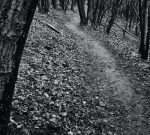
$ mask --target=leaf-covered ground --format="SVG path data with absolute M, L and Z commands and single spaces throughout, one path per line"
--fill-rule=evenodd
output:
M 149 129 L 149 111 L 148 92 L 149 85 L 148 80 L 149 70 L 140 66 L 138 57 L 130 57 L 129 53 L 125 53 L 124 48 L 128 51 L 127 49 L 131 42 L 123 41 L 111 34 L 109 38 L 104 35 L 100 35 L 103 37 L 104 44 L 114 55 L 118 64 L 120 69 L 125 72 L 130 79 L 133 86 L 134 93 L 133 97 L 129 103 L 125 104 L 113 96 L 113 91 L 109 80 L 104 72 L 105 64 L 99 61 L 97 57 L 80 46 L 79 42 L 83 40 L 80 36 L 72 32 L 65 26 L 66 22 L 70 21 L 73 13 L 64 14 L 62 11 L 50 10 L 49 15 L 43 15 L 36 13 L 30 31 L 22 59 L 14 96 L 13 104 L 10 123 L 10 135 L 147 135 L 150 133 Z M 86 28 L 82 30 L 84 31 L 92 36 L 97 40 L 99 40 L 99 33 L 89 28 Z M 49 28 L 47 24 L 51 24 L 61 31 L 62 34 L 58 34 Z M 125 47 L 119 47 L 122 42 L 125 42 Z M 43 23 L 37 20 L 40 20 L 47 23 Z

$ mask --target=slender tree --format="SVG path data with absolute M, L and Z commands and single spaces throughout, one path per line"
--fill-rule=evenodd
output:
M 38 3 L 38 0 L 2 0 L 4 1 L 0 1 L 1 2 L 0 9 L 0 135 L 7 135 L 8 123 L 10 118 L 10 114 L 12 99 L 17 78 L 19 66 L 22 54 L 26 40 L 28 33 L 36 7 Z
M 76 0 L 72 0 L 71 5 L 71 10 L 74 11 L 74 7 L 76 4 Z
M 145 51 L 143 57 L 144 59 L 148 59 L 149 45 L 150 31 L 150 4 L 148 7 L 148 22 L 147 35 L 146 40 Z
M 109 34 L 115 20 L 117 16 L 120 3 L 121 0 L 114 0 L 113 3 L 112 8 L 111 17 L 109 21 L 108 27 L 107 28 L 106 33 Z
M 54 9 L 57 9 L 57 0 L 52 0 L 52 4 Z
M 77 0 L 77 3 L 80 17 L 80 24 L 83 25 L 87 25 L 87 19 L 84 6 L 85 2 L 85 0 Z
M 100 2 L 101 1 L 97 0 L 95 1 L 95 5 L 93 13 L 93 17 L 92 24 L 93 26 L 96 25 L 97 21 L 99 8 L 100 4 Z
M 88 22 L 92 23 L 93 17 L 93 9 L 94 1 L 92 0 L 88 0 L 88 4 L 87 13 L 87 24 Z
M 60 4 L 62 8 L 62 11 L 63 9 L 66 13 L 68 5 L 69 1 L 70 0 L 60 0 Z
M 39 0 L 38 5 L 39 12 L 42 13 L 47 14 L 49 12 L 50 2 L 49 0 Z
M 139 53 L 140 53 L 142 58 L 145 58 L 143 57 L 144 55 L 145 46 L 146 32 L 146 14 L 147 4 L 147 0 L 143 0 L 143 2 L 140 0 L 139 1 L 139 9 L 140 23 L 141 37 L 140 44 Z

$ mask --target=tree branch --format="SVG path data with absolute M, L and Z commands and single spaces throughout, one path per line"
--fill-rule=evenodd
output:
M 32 18 L 38 21 L 39 22 L 44 24 L 57 33 L 63 35 L 62 32 L 61 32 L 53 26 L 45 21 L 42 21 L 36 18 Z

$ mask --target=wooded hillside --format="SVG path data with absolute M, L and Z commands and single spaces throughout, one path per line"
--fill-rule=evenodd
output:
M 150 2 L 147 0 L 29 0 L 10 0 L 6 1 L 0 1 L 0 135 L 95 135 L 150 135 L 150 73 L 149 50 L 150 24 Z

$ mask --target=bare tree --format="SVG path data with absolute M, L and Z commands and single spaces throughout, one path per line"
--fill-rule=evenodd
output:
M 87 23 L 90 22 L 91 23 L 93 19 L 93 10 L 94 0 L 88 0 L 88 4 L 87 13 Z
M 26 40 L 28 33 L 36 7 L 38 3 L 38 0 L 3 0 L 5 1 L 0 1 L 1 5 L 0 6 L 0 134 L 3 135 L 7 135 L 8 123 L 10 118 L 10 114 L 12 99 L 14 91 L 14 89 L 17 78 L 19 66 L 21 59 L 22 54 Z
M 70 0 L 60 0 L 60 4 L 62 9 L 66 12 L 68 7 L 69 1 Z
M 71 3 L 71 10 L 74 11 L 74 7 L 76 4 L 76 0 L 72 0 Z
M 148 1 L 146 0 L 142 0 L 144 1 L 139 0 L 139 9 L 140 23 L 141 37 L 140 44 L 139 53 L 141 54 L 141 58 L 143 59 L 147 59 L 147 57 L 145 54 L 146 45 L 147 43 L 145 42 L 149 41 L 148 42 L 150 41 L 146 38 L 150 38 L 146 36 L 148 35 L 146 34 L 149 34 L 149 32 L 147 32 L 148 22 Z
M 80 17 L 80 24 L 83 25 L 87 25 L 87 18 L 85 12 L 84 3 L 85 5 L 85 0 L 77 0 L 77 3 Z
M 107 28 L 106 33 L 109 34 L 112 27 L 117 16 L 119 7 L 121 0 L 113 0 L 112 8 L 111 13 L 111 17 L 109 21 L 108 27 Z
M 52 0 L 52 4 L 54 9 L 57 9 L 57 0 Z
M 39 0 L 38 5 L 39 12 L 42 13 L 47 14 L 49 12 L 50 2 L 49 0 Z

